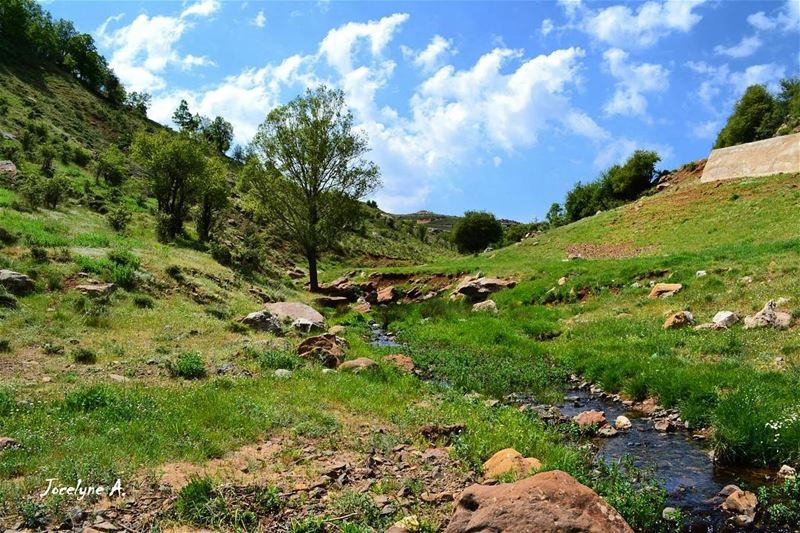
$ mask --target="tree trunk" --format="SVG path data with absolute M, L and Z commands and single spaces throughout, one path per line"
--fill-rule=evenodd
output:
M 319 289 L 317 269 L 317 257 L 316 250 L 312 252 L 307 252 L 307 256 L 309 272 L 309 288 L 311 292 L 317 292 Z

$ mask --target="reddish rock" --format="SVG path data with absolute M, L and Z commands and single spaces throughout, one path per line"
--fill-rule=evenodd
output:
M 694 323 L 694 318 L 691 312 L 685 311 L 680 311 L 670 316 L 663 324 L 663 329 L 678 329 Z
M 399 354 L 391 354 L 383 357 L 383 361 L 394 366 L 403 371 L 407 373 L 413 373 L 415 369 L 415 366 L 411 357 L 405 355 Z
M 334 368 L 340 365 L 344 356 L 344 349 L 348 346 L 345 340 L 335 335 L 326 333 L 321 335 L 307 338 L 298 346 L 297 352 L 300 357 L 311 359 L 318 361 L 327 367 Z
M 352 311 L 358 313 L 362 314 L 370 312 L 371 308 L 371 305 L 367 302 L 362 302 L 352 307 Z
M 381 304 L 388 304 L 394 302 L 399 296 L 398 292 L 394 286 L 387 286 L 377 292 L 377 298 L 376 303 Z
M 755 510 L 758 504 L 757 496 L 754 493 L 736 488 L 726 498 L 722 505 L 723 509 L 730 512 L 752 516 L 755 514 Z
M 88 296 L 95 297 L 103 297 L 111 295 L 116 289 L 116 285 L 113 283 L 90 283 L 75 286 L 75 290 Z
M 506 474 L 511 474 L 517 477 L 528 476 L 532 471 L 541 469 L 541 462 L 535 458 L 527 458 L 511 447 L 497 452 L 483 464 L 483 469 L 484 477 L 488 479 L 497 479 Z
M 573 421 L 580 427 L 587 427 L 593 425 L 602 426 L 606 421 L 605 415 L 602 411 L 594 410 L 584 411 L 573 417 Z
M 452 293 L 452 297 L 456 297 L 463 296 L 470 300 L 474 301 L 483 300 L 490 294 L 505 288 L 512 288 L 516 285 L 516 281 L 496 278 L 479 277 L 476 279 L 470 277 L 462 280 L 456 287 Z
M 615 509 L 593 491 L 562 471 L 551 471 L 536 475 L 514 483 L 494 485 L 473 485 L 464 490 L 458 498 L 453 515 L 445 533 L 498 532 L 513 533 L 629 533 L 633 531 Z
M 677 293 L 683 288 L 682 284 L 672 283 L 658 283 L 654 285 L 649 294 L 649 298 L 653 299 L 670 297 Z

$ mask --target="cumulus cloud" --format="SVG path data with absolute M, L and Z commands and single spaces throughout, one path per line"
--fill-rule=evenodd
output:
M 392 38 L 395 31 L 408 19 L 409 15 L 405 13 L 397 13 L 390 16 L 384 17 L 377 21 L 371 21 L 364 23 L 350 22 L 338 28 L 331 30 L 322 41 L 319 48 L 320 54 L 326 58 L 328 63 L 342 73 L 350 72 L 353 68 L 352 63 L 354 53 L 358 52 L 355 45 L 363 41 L 368 41 L 370 46 L 369 50 L 372 56 L 380 56 L 384 48 Z
M 111 49 L 110 65 L 129 90 L 155 92 L 164 88 L 167 84 L 161 74 L 170 66 L 177 66 L 183 69 L 214 64 L 209 58 L 190 55 L 182 57 L 174 47 L 182 36 L 192 25 L 192 19 L 199 17 L 208 17 L 220 8 L 219 2 L 212 0 L 204 0 L 190 5 L 177 16 L 149 16 L 141 13 L 129 24 L 110 31 L 108 26 L 122 19 L 124 15 L 111 16 L 95 31 L 100 45 Z
M 674 32 L 688 32 L 703 18 L 693 10 L 706 0 L 668 0 L 664 1 L 649 1 L 640 5 L 635 11 L 626 5 L 616 5 L 597 10 L 583 8 L 580 2 L 561 2 L 569 19 L 580 18 L 572 26 L 585 32 L 598 41 L 620 48 L 637 47 L 641 48 L 654 45 L 662 38 Z
M 730 47 L 726 47 L 719 45 L 714 48 L 714 53 L 717 55 L 723 55 L 735 58 L 742 58 L 751 56 L 762 46 L 762 42 L 757 35 L 755 35 L 748 37 L 743 37 L 739 43 Z
M 628 61 L 629 53 L 617 48 L 611 48 L 604 53 L 604 64 L 610 73 L 617 81 L 614 94 L 604 107 L 605 112 L 610 115 L 621 115 L 638 116 L 648 119 L 646 93 L 665 91 L 669 85 L 669 71 L 660 65 L 648 63 L 633 63 Z
M 251 24 L 259 28 L 263 28 L 265 26 L 266 22 L 266 17 L 263 10 L 260 10 L 255 17 L 251 20 Z
M 412 61 L 414 65 L 425 73 L 429 73 L 440 67 L 448 55 L 457 53 L 453 46 L 452 40 L 446 39 L 439 35 L 435 35 L 426 48 L 420 51 L 416 51 L 404 46 L 401 47 L 404 56 Z
M 552 32 L 556 28 L 552 20 L 548 18 L 543 20 L 541 24 L 540 30 L 542 35 L 546 36 Z
M 771 16 L 762 11 L 750 15 L 747 19 L 748 23 L 758 30 L 766 31 L 775 29 L 777 28 L 787 32 L 800 30 L 800 2 L 797 0 L 786 0 L 785 2 L 775 15 Z
M 607 143 L 598 153 L 593 162 L 594 166 L 598 169 L 603 169 L 615 164 L 621 164 L 637 149 L 656 151 L 661 157 L 661 161 L 662 165 L 670 161 L 674 154 L 674 150 L 670 145 L 633 140 L 626 137 L 621 137 Z

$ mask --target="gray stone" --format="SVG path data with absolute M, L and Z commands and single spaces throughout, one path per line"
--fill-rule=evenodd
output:
M 274 372 L 274 376 L 280 378 L 287 378 L 291 377 L 292 373 L 290 370 L 284 369 L 276 369 Z
M 11 293 L 18 296 L 24 296 L 33 292 L 35 288 L 35 283 L 29 276 L 10 270 L 0 270 L 0 286 L 2 286 Z
M 13 177 L 17 175 L 17 168 L 13 162 L 8 160 L 0 161 L 0 174 L 8 174 Z
M 722 327 L 727 328 L 739 321 L 739 316 L 735 312 L 727 311 L 720 311 L 713 316 L 712 322 L 716 325 Z
M 273 333 L 277 333 L 281 332 L 281 324 L 278 318 L 269 312 L 267 311 L 258 311 L 249 314 L 238 321 L 256 330 Z

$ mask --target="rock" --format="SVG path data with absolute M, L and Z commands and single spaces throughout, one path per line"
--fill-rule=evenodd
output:
M 367 302 L 362 302 L 352 307 L 352 311 L 357 313 L 362 314 L 370 312 L 371 308 L 371 305 Z
M 317 322 L 313 322 L 305 318 L 298 318 L 293 321 L 291 326 L 293 330 L 299 331 L 305 333 L 310 333 L 314 331 L 318 331 L 324 328 L 324 324 L 321 324 Z
M 355 285 L 345 276 L 343 276 L 327 284 L 320 285 L 319 292 L 331 296 L 343 297 L 350 301 L 355 301 L 359 292 L 359 288 Z
M 489 299 L 482 302 L 475 303 L 472 307 L 472 312 L 489 312 L 494 314 L 498 313 L 498 309 L 496 304 L 493 300 Z
M 118 374 L 113 373 L 109 373 L 107 377 L 113 381 L 120 382 L 120 383 L 129 382 L 130 380 L 129 378 Z
M 583 259 L 583 256 L 579 253 L 569 253 L 566 259 L 570 261 Z
M 441 425 L 435 424 L 428 424 L 421 427 L 420 430 L 421 435 L 430 440 L 435 440 L 441 438 L 447 438 L 454 434 L 458 434 L 465 430 L 466 426 L 462 424 Z
M 341 364 L 347 344 L 345 340 L 335 335 L 326 333 L 321 335 L 307 338 L 298 346 L 297 351 L 298 355 L 302 357 L 319 361 L 325 366 L 331 368 L 337 367 Z
M 338 308 L 345 305 L 349 304 L 350 300 L 346 297 L 342 296 L 320 296 L 315 298 L 315 302 L 318 306 L 329 308 Z
M 35 288 L 35 283 L 29 276 L 14 271 L 2 269 L 4 270 L 0 270 L 0 286 L 4 287 L 9 292 L 17 296 L 24 296 L 33 292 Z
M 739 281 L 744 284 L 751 284 L 753 281 L 753 277 L 748 275 L 740 278 Z
M 656 431 L 663 432 L 668 432 L 675 428 L 673 426 L 668 419 L 659 419 L 654 422 L 654 427 Z
M 307 276 L 307 272 L 303 269 L 295 266 L 286 271 L 286 273 L 290 278 L 295 279 L 301 279 Z
M 785 329 L 791 326 L 792 316 L 787 312 L 776 311 L 776 303 L 770 299 L 765 305 L 762 310 L 755 314 L 750 316 L 746 316 L 744 320 L 744 329 L 751 329 L 763 327 L 774 327 L 777 329 Z
M 558 282 L 557 282 L 559 286 L 562 286 L 566 284 L 567 280 L 567 278 L 563 276 L 560 278 L 559 278 Z
M 239 322 L 246 325 L 255 330 L 273 333 L 279 333 L 282 329 L 281 323 L 278 318 L 268 311 L 256 311 L 240 319 Z
M 291 377 L 292 373 L 290 370 L 284 369 L 276 369 L 274 372 L 274 376 L 280 378 L 287 378 Z
M 615 428 L 610 425 L 606 424 L 600 428 L 597 432 L 598 436 L 606 438 L 610 438 L 616 436 L 618 432 Z
M 587 427 L 592 425 L 596 425 L 600 426 L 606 422 L 604 412 L 596 410 L 592 410 L 588 411 L 585 411 L 573 417 L 573 421 L 580 427 Z
M 19 446 L 17 441 L 9 437 L 0 437 L 0 450 L 8 448 L 15 448 Z
M 7 174 L 14 178 L 17 174 L 17 168 L 13 162 L 8 160 L 0 161 L 0 174 Z
M 679 520 L 681 516 L 681 514 L 679 510 L 673 507 L 665 507 L 662 512 L 662 519 L 666 521 L 671 522 Z
M 342 363 L 338 366 L 338 370 L 350 372 L 355 373 L 359 373 L 375 366 L 377 364 L 371 358 L 361 357 L 356 359 L 346 361 Z
M 294 321 L 301 319 L 311 322 L 317 328 L 321 329 L 325 327 L 325 319 L 323 315 L 313 308 L 301 302 L 278 302 L 265 304 L 265 310 L 272 314 L 282 321 Z
M 538 474 L 514 483 L 491 485 L 471 485 L 458 496 L 453 515 L 444 533 L 491 532 L 516 533 L 579 533 L 633 533 L 631 529 L 617 511 L 593 491 L 562 471 L 552 471 Z
M 376 304 L 388 304 L 393 302 L 397 300 L 399 296 L 399 292 L 395 288 L 394 286 L 387 286 L 377 292 L 377 297 Z
M 777 474 L 778 478 L 783 479 L 795 479 L 797 474 L 796 473 L 796 469 L 788 465 L 782 465 L 780 469 Z
M 739 515 L 754 516 L 758 501 L 757 496 L 751 492 L 742 490 L 737 488 L 728 495 L 722 505 L 722 509 Z
M 102 532 L 112 532 L 119 531 L 123 529 L 110 522 L 106 521 L 103 521 L 98 523 L 93 524 L 93 528 Z
M 384 356 L 382 360 L 386 363 L 390 364 L 403 371 L 410 374 L 414 372 L 415 368 L 413 360 L 408 356 L 401 354 L 393 354 Z
M 735 312 L 727 311 L 720 311 L 715 314 L 712 320 L 713 323 L 717 325 L 722 327 L 727 328 L 739 321 L 739 316 Z
M 541 469 L 541 463 L 538 459 L 525 457 L 513 448 L 507 448 L 497 452 L 483 464 L 483 474 L 486 479 L 498 479 L 504 475 L 510 474 L 516 477 L 522 477 L 530 475 L 531 471 Z
M 682 284 L 672 283 L 656 283 L 652 288 L 649 294 L 649 298 L 653 299 L 670 297 L 682 290 L 683 287 Z
M 616 418 L 614 425 L 616 429 L 621 430 L 627 430 L 631 428 L 632 424 L 630 420 L 624 415 L 621 415 Z
M 328 333 L 334 335 L 338 335 L 346 331 L 346 327 L 338 324 L 333 326 L 328 329 Z
M 505 288 L 512 288 L 516 285 L 516 281 L 496 278 L 480 277 L 476 279 L 468 278 L 464 279 L 457 285 L 450 297 L 456 297 L 463 296 L 472 301 L 479 301 L 485 299 L 489 294 Z
M 663 324 L 663 329 L 677 329 L 694 323 L 694 319 L 692 314 L 688 311 L 680 311 L 670 316 Z
M 707 272 L 704 270 L 698 270 L 696 273 L 696 277 L 698 278 L 707 276 Z
M 726 498 L 733 493 L 740 490 L 738 486 L 731 484 L 725 486 L 719 491 L 718 496 L 721 496 Z
M 117 286 L 113 283 L 91 283 L 89 284 L 84 284 L 75 286 L 75 290 L 85 295 L 92 297 L 106 297 L 111 295 L 116 290 Z

